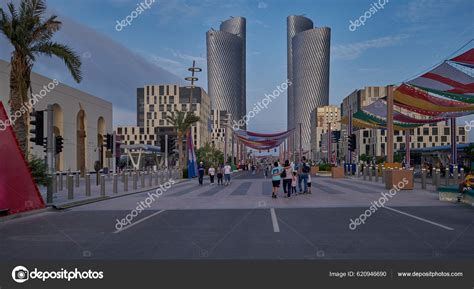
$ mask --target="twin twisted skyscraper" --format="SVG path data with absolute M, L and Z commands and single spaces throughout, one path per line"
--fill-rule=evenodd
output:
M 329 105 L 329 72 L 330 50 L 330 28 L 325 27 L 319 28 L 313 28 L 313 22 L 308 18 L 301 16 L 288 16 L 287 21 L 287 69 L 288 79 L 292 84 L 288 90 L 288 113 L 287 117 L 288 129 L 296 128 L 296 137 L 290 144 L 294 147 L 299 148 L 299 125 L 301 122 L 302 132 L 302 146 L 305 151 L 310 149 L 311 114 L 317 107 Z M 231 120 L 239 121 L 246 113 L 246 20 L 242 17 L 235 17 L 221 23 L 219 31 L 211 29 L 207 34 L 208 89 L 214 109 L 228 111 L 231 115 Z

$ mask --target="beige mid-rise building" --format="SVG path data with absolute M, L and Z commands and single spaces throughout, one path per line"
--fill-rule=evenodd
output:
M 325 145 L 322 142 L 322 135 L 327 133 L 330 124 L 331 130 L 336 131 L 341 131 L 341 125 L 340 121 L 341 119 L 340 108 L 336 106 L 330 105 L 316 108 L 312 113 L 311 118 L 311 152 L 312 150 L 311 158 L 315 160 L 321 159 L 324 152 Z
M 173 84 L 165 84 L 161 85 L 148 85 L 143 88 L 137 88 L 137 126 L 117 126 L 117 133 L 122 136 L 122 142 L 127 145 L 144 144 L 158 146 L 164 146 L 165 135 L 168 135 L 169 139 L 177 137 L 173 126 L 167 118 L 175 111 L 193 111 L 195 115 L 200 118 L 199 122 L 192 126 L 192 135 L 195 148 L 200 148 L 207 142 L 211 142 L 210 97 L 202 88 L 198 87 L 193 88 L 191 93 L 191 88 L 187 87 L 183 87 Z

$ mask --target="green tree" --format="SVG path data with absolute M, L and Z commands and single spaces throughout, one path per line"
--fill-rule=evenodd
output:
M 53 36 L 61 27 L 62 23 L 57 20 L 57 16 L 53 15 L 44 20 L 46 9 L 46 4 L 44 0 L 21 0 L 17 8 L 11 1 L 7 6 L 8 13 L 0 8 L 0 30 L 6 37 L 14 48 L 11 57 L 10 86 L 10 97 L 9 102 L 12 114 L 20 110 L 24 103 L 29 100 L 28 91 L 31 91 L 31 72 L 37 57 L 43 55 L 52 57 L 53 55 L 63 60 L 67 68 L 76 82 L 82 81 L 81 66 L 81 60 L 73 50 L 66 45 L 51 41 Z M 24 113 L 13 125 L 20 147 L 24 155 L 28 155 L 28 149 L 29 113 Z
M 186 133 L 192 126 L 201 119 L 192 112 L 179 111 L 171 112 L 171 114 L 167 116 L 167 120 L 173 125 L 177 132 L 178 156 L 179 154 L 179 167 L 181 174 L 183 174 L 183 170 L 185 159 L 184 161 L 183 142 L 183 137 Z
M 211 165 L 215 167 L 224 162 L 224 156 L 223 152 L 222 152 L 209 143 L 206 143 L 204 146 L 196 150 L 196 156 L 198 161 L 200 162 L 202 161 L 205 167 L 209 167 Z
M 465 171 L 470 171 L 471 169 L 472 163 L 474 160 L 474 144 L 470 144 L 470 145 L 465 148 L 464 147 L 464 152 L 469 162 L 467 166 L 468 169 Z

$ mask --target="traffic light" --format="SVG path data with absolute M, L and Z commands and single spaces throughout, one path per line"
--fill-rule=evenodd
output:
M 176 146 L 176 138 L 171 136 L 168 136 L 168 155 L 170 155 L 178 152 L 178 150 Z
M 48 143 L 47 138 L 43 138 L 42 144 L 40 145 L 42 145 L 44 149 L 43 151 L 46 153 L 48 152 Z
M 112 151 L 113 149 L 113 135 L 111 134 L 107 134 L 106 137 L 106 146 L 107 150 L 108 150 Z
M 63 137 L 59 135 L 57 136 L 55 136 L 55 153 L 58 154 L 62 152 L 63 148 Z
M 39 146 L 43 145 L 44 135 L 44 111 L 34 111 L 30 113 L 30 125 L 34 126 L 34 128 L 30 129 L 30 133 L 33 135 L 30 139 L 30 141 Z
M 356 149 L 356 136 L 355 134 L 351 134 L 350 136 L 349 134 L 348 141 L 348 145 L 349 151 L 355 151 Z

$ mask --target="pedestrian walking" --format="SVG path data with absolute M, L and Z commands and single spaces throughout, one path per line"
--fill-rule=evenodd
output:
M 214 183 L 215 172 L 215 168 L 211 165 L 208 171 L 208 172 L 210 179 L 210 185 L 213 185 Z
M 198 167 L 199 181 L 199 185 L 203 185 L 203 179 L 205 170 L 204 167 L 203 162 L 201 161 Z
M 293 170 L 289 161 L 287 160 L 286 159 L 284 166 L 284 170 L 281 175 L 281 176 L 283 179 L 283 186 L 284 192 L 287 197 L 290 197 L 291 195 L 291 185 L 293 174 Z
M 307 180 L 308 188 L 308 194 L 311 194 L 311 175 L 312 174 L 308 173 L 308 182 Z
M 297 194 L 296 191 L 298 177 L 297 179 L 297 172 L 295 171 L 293 171 L 291 182 L 291 194 Z
M 277 194 L 280 186 L 281 180 L 281 174 L 283 170 L 284 169 L 280 166 L 279 166 L 278 162 L 274 162 L 274 167 L 271 172 L 272 174 L 272 198 L 277 198 Z
M 308 189 L 308 175 L 310 171 L 310 167 L 306 161 L 306 157 L 303 156 L 301 161 L 298 165 L 298 186 L 299 192 L 304 194 L 307 193 Z M 302 187 L 302 186 L 302 182 L 304 185 L 304 191 Z
M 219 165 L 217 175 L 217 179 L 218 183 L 216 184 L 221 185 L 223 185 L 223 165 L 221 165 L 223 164 Z
M 225 185 L 229 185 L 231 182 L 231 170 L 232 170 L 230 165 L 228 164 L 227 163 L 224 167 L 224 175 Z

